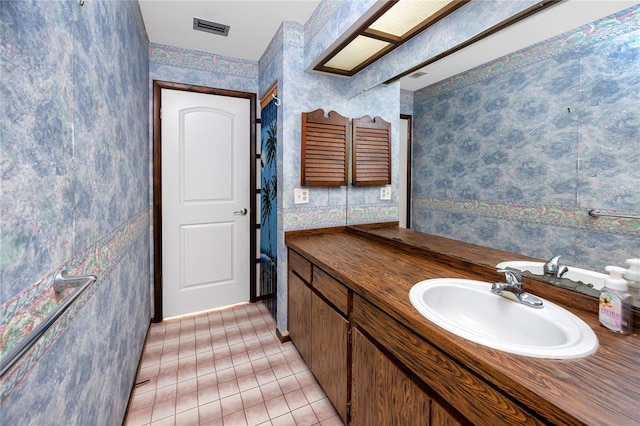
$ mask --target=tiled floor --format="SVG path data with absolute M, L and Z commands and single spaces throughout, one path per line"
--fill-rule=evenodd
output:
M 134 392 L 125 424 L 129 426 L 148 425 L 173 425 L 177 426 L 204 425 L 342 425 L 340 418 L 292 343 L 281 343 L 275 334 L 276 324 L 263 304 L 246 304 L 227 309 L 152 325 L 144 350 Z

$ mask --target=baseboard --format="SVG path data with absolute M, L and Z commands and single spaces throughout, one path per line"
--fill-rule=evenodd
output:
M 151 325 L 147 329 L 141 351 L 140 356 L 136 370 L 135 375 L 132 381 L 131 389 L 129 395 L 129 397 L 122 422 L 122 425 L 124 426 L 125 423 L 130 410 L 131 404 L 136 387 L 139 385 L 136 381 L 141 368 L 142 360 L 144 354 L 144 350 L 146 346 L 149 336 Z M 150 325 L 154 321 L 150 320 Z
M 277 327 L 276 330 L 276 334 L 281 343 L 283 343 L 291 341 L 290 335 L 289 335 L 288 331 L 285 331 L 283 334 Z

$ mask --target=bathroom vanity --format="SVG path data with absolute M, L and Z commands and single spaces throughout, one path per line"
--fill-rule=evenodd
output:
M 640 338 L 636 330 L 631 336 L 617 336 L 599 325 L 596 299 L 524 278 L 526 291 L 558 304 L 578 316 L 593 329 L 599 340 L 598 352 L 586 357 L 573 359 L 544 359 L 511 354 L 480 345 L 448 332 L 425 319 L 410 303 L 408 293 L 414 284 L 430 278 L 458 278 L 497 282 L 505 278 L 490 265 L 521 256 L 386 225 L 289 232 L 286 236 L 288 251 L 288 327 L 289 335 L 344 421 L 353 425 L 559 424 L 640 425 Z

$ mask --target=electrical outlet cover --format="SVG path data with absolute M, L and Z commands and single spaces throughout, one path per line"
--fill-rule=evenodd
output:
M 297 204 L 302 204 L 309 203 L 309 190 L 306 188 L 295 188 L 294 191 L 294 203 Z
M 380 192 L 380 199 L 383 200 L 391 200 L 391 187 L 387 186 L 383 187 L 381 187 Z

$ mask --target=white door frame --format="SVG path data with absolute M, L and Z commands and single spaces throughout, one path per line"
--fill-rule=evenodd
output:
M 256 214 L 256 116 L 256 94 L 254 93 L 227 90 L 208 87 L 154 80 L 153 85 L 153 218 L 153 240 L 154 296 L 154 310 L 152 322 L 161 322 L 163 318 L 162 269 L 162 187 L 161 174 L 162 170 L 161 133 L 161 119 L 160 115 L 161 99 L 161 89 L 168 89 L 248 99 L 250 100 L 250 129 L 250 143 L 249 156 L 246 160 L 250 163 L 249 171 L 250 191 L 250 207 L 249 211 L 250 231 L 249 253 L 250 289 L 250 301 L 255 303 L 256 291 L 256 281 L 257 277 L 255 264 L 256 260 L 256 241 L 255 236 L 257 227 Z

